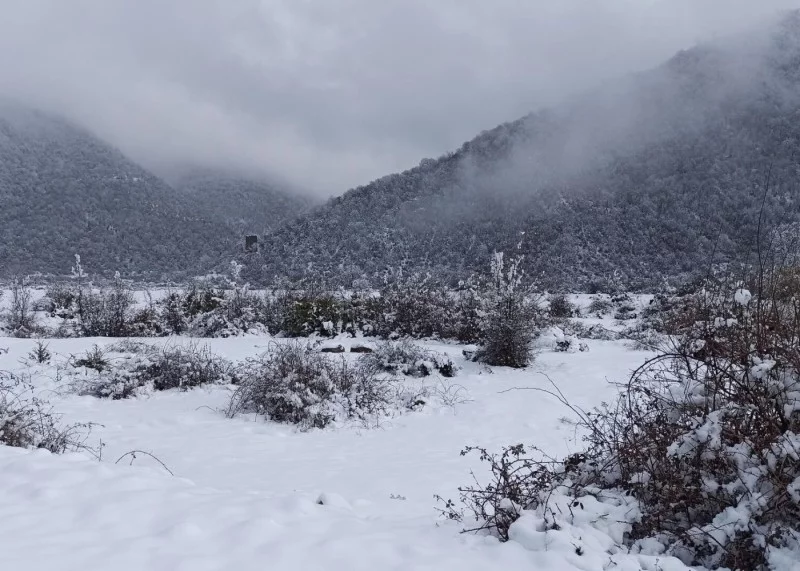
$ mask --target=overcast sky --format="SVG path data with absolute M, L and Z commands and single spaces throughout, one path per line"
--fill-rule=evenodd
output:
M 800 7 L 798 0 L 0 0 L 0 92 L 55 110 L 86 126 L 151 168 L 186 161 L 269 173 L 328 196 L 451 150 L 480 132 L 615 75 L 649 67 L 696 42 L 733 32 L 787 8 Z

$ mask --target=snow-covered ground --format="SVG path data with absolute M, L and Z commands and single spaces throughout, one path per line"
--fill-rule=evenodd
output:
M 425 347 L 448 354 L 462 369 L 456 378 L 442 381 L 459 385 L 459 402 L 451 406 L 442 403 L 386 420 L 369 429 L 355 424 L 305 432 L 252 417 L 226 418 L 220 413 L 231 393 L 224 387 L 158 393 L 134 399 L 113 401 L 75 395 L 55 367 L 32 366 L 25 360 L 35 340 L 0 338 L 0 370 L 30 373 L 37 389 L 63 416 L 63 422 L 95 422 L 88 444 L 103 445 L 101 462 L 84 454 L 55 455 L 0 446 L 0 569 L 96 571 L 254 570 L 523 569 L 571 570 L 630 569 L 684 569 L 675 559 L 616 554 L 611 539 L 586 524 L 568 532 L 537 532 L 535 524 L 520 529 L 507 544 L 486 536 L 461 534 L 459 524 L 442 520 L 435 510 L 434 495 L 457 499 L 457 487 L 469 482 L 471 469 L 481 478 L 484 469 L 474 457 L 458 454 L 467 444 L 496 449 L 515 443 L 534 444 L 557 456 L 579 448 L 573 428 L 561 420 L 571 413 L 546 393 L 514 388 L 548 387 L 551 379 L 574 404 L 590 408 L 616 393 L 610 382 L 623 381 L 648 355 L 621 342 L 587 340 L 587 352 L 564 353 L 551 351 L 552 339 L 543 339 L 535 363 L 526 370 L 491 368 L 466 361 L 457 345 L 429 342 Z M 236 362 L 265 350 L 269 338 L 249 337 L 203 340 L 216 353 Z M 109 339 L 49 340 L 54 364 L 91 347 L 115 342 Z M 173 475 L 147 454 L 122 456 L 132 449 L 154 454 Z M 179 338 L 148 343 L 189 343 L 198 341 Z

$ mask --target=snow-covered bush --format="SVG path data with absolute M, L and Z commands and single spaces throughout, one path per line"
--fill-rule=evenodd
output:
M 98 372 L 102 372 L 110 368 L 110 362 L 106 355 L 106 351 L 95 344 L 91 349 L 86 350 L 83 356 L 78 358 L 73 359 L 73 366 L 77 368 L 81 367 L 94 370 Z
M 548 307 L 549 316 L 554 319 L 564 319 L 572 317 L 575 313 L 575 307 L 564 294 L 557 294 L 550 297 Z
M 331 359 L 313 350 L 312 346 L 295 343 L 274 344 L 269 351 L 256 358 L 248 360 L 240 370 L 240 385 L 232 396 L 228 409 L 228 416 L 249 412 L 261 414 L 274 421 L 298 425 L 301 429 L 324 428 L 335 420 L 364 419 L 385 413 L 395 406 L 402 395 L 393 379 L 359 363 L 350 363 L 343 357 Z
M 790 266 L 776 270 L 773 282 L 773 295 L 778 299 L 784 301 L 789 301 L 792 297 L 796 297 L 800 295 L 800 267 L 796 266 Z
M 187 319 L 183 309 L 183 297 L 181 292 L 169 289 L 157 305 L 158 309 L 159 319 L 167 333 L 178 335 L 184 333 L 188 326 Z
M 586 449 L 559 462 L 525 456 L 523 447 L 511 447 L 498 456 L 481 452 L 495 475 L 488 485 L 463 488 L 462 502 L 479 523 L 505 538 L 525 509 L 545 513 L 552 493 L 566 494 L 574 500 L 570 508 L 577 513 L 589 497 L 612 503 L 623 497 L 633 498 L 624 534 L 618 540 L 633 551 L 653 550 L 705 568 L 767 569 L 771 557 L 783 549 L 800 546 L 800 338 L 800 300 L 758 295 L 740 287 L 703 296 L 705 320 L 697 321 L 678 338 L 672 348 L 649 360 L 635 371 L 615 402 L 590 412 L 572 407 L 584 432 Z M 448 502 L 445 511 L 452 517 L 463 517 L 456 503 Z M 568 404 L 558 389 L 550 393 Z
M 63 319 L 73 319 L 76 310 L 77 290 L 66 283 L 60 282 L 54 282 L 48 286 L 43 299 L 46 303 L 44 310 L 52 317 L 59 317 Z
M 181 304 L 184 314 L 190 319 L 202 314 L 209 313 L 214 311 L 221 307 L 224 296 L 224 290 L 214 288 L 206 282 L 193 282 L 187 290 L 183 294 Z
M 585 352 L 589 350 L 588 344 L 580 341 L 577 337 L 563 333 L 565 332 L 557 327 L 553 327 L 553 351 L 558 352 L 572 353 L 579 352 Z
M 558 325 L 565 334 L 582 339 L 605 340 L 615 340 L 619 338 L 620 334 L 613 330 L 607 328 L 601 324 L 593 324 L 588 326 L 581 322 L 576 320 L 568 320 Z
M 123 337 L 131 334 L 130 325 L 133 310 L 134 298 L 130 285 L 117 274 L 111 286 L 107 288 L 97 289 L 79 286 L 74 300 L 77 331 L 80 336 L 87 337 L 103 336 L 108 337 Z
M 183 291 L 170 290 L 156 305 L 155 312 L 164 331 L 174 334 L 188 333 L 197 337 L 229 337 L 239 335 L 259 326 L 260 298 L 250 293 L 246 286 L 235 286 L 229 291 L 214 287 L 209 282 L 194 282 Z
M 196 316 L 188 326 L 188 332 L 191 336 L 209 338 L 226 338 L 239 336 L 246 333 L 263 333 L 265 330 L 257 319 L 250 313 L 241 316 L 234 319 L 230 319 L 226 310 L 224 308 L 205 313 Z
M 384 339 L 413 338 L 439 338 L 473 342 L 479 340 L 483 299 L 477 280 L 467 280 L 455 288 L 449 288 L 426 275 L 396 273 L 388 276 L 382 287 L 376 290 L 350 292 L 326 289 L 322 284 L 311 281 L 304 281 L 293 284 L 279 283 L 265 296 L 259 318 L 272 334 L 290 337 L 306 337 L 314 335 L 328 337 L 343 333 L 379 337 Z
M 377 344 L 373 352 L 363 354 L 360 361 L 365 367 L 377 371 L 416 377 L 426 377 L 437 371 L 444 377 L 454 377 L 458 371 L 456 365 L 446 356 L 426 349 L 406 339 L 398 342 L 388 341 Z
M 475 359 L 490 365 L 521 368 L 527 366 L 531 360 L 531 345 L 537 334 L 541 313 L 536 300 L 532 299 L 532 289 L 520 267 L 521 258 L 514 259 L 506 266 L 502 253 L 494 253 L 491 266 L 491 282 L 481 335 L 480 349 L 475 353 Z
M 592 297 L 592 299 L 587 309 L 587 313 L 598 317 L 602 317 L 609 313 L 613 310 L 613 304 L 606 296 L 598 294 Z
M 463 281 L 456 288 L 451 288 L 427 275 L 419 274 L 405 274 L 399 272 L 394 275 L 388 276 L 386 282 L 374 295 L 361 296 L 356 312 L 360 329 L 366 335 L 373 335 L 384 339 L 413 338 L 417 339 L 426 338 L 453 339 L 463 342 L 474 342 L 479 339 L 483 299 L 479 281 L 475 279 Z
M 355 419 L 368 424 L 377 422 L 380 417 L 389 415 L 399 408 L 412 411 L 419 404 L 404 387 L 389 376 L 378 374 L 373 370 L 360 362 L 352 363 L 341 357 L 328 360 L 328 374 L 336 391 L 335 417 L 342 417 L 348 419 Z
M 428 276 L 416 274 L 406 276 L 399 276 L 385 285 L 380 292 L 380 296 L 373 301 L 374 323 L 374 333 L 382 338 L 403 337 L 422 338 L 439 336 L 446 304 L 443 288 Z
M 101 365 L 95 365 L 96 358 L 76 360 L 75 365 L 95 370 L 77 379 L 75 383 L 79 392 L 101 398 L 122 399 L 136 396 L 143 393 L 173 389 L 180 389 L 184 390 L 208 384 L 228 384 L 236 382 L 237 378 L 232 363 L 210 352 L 208 348 L 191 345 L 187 347 L 178 346 L 159 348 L 144 344 L 134 347 L 119 347 L 121 353 L 113 357 L 109 355 L 111 351 L 102 353 Z
M 679 294 L 668 295 L 664 294 L 657 294 L 643 310 L 641 314 L 641 329 L 651 329 L 659 333 L 670 335 L 680 335 L 689 331 L 696 322 L 708 320 L 709 314 L 709 308 L 706 302 L 706 290 L 702 288 L 691 291 L 684 291 Z
M 232 364 L 226 360 L 214 354 L 205 346 L 190 345 L 186 347 L 179 346 L 157 349 L 148 355 L 147 362 L 139 365 L 135 370 L 140 380 L 145 383 L 152 383 L 154 390 L 166 390 L 178 388 L 184 390 L 204 385 L 218 383 L 227 384 L 234 383 L 236 379 Z
M 148 304 L 147 306 L 134 310 L 126 327 L 128 336 L 135 337 L 159 337 L 168 334 L 168 329 L 163 322 L 155 304 Z
M 624 321 L 635 319 L 637 316 L 637 309 L 633 297 L 627 293 L 619 293 L 611 296 L 611 303 L 614 309 L 614 319 Z
M 206 283 L 194 283 L 184 291 L 170 291 L 160 300 L 156 312 L 162 329 L 173 334 L 189 333 L 193 336 L 211 338 L 224 338 L 236 336 L 249 332 L 264 332 L 263 317 L 263 300 L 257 295 L 250 292 L 247 286 L 235 286 L 228 290 L 214 288 Z
M 228 409 L 228 415 L 232 417 L 240 413 L 251 412 L 262 414 L 275 421 L 296 424 L 304 428 L 323 428 L 336 417 L 332 407 L 336 390 L 328 370 L 329 363 L 326 358 L 300 343 L 274 344 L 270 351 L 248 361 L 241 371 L 241 384 L 232 396 Z
M 52 453 L 61 453 L 89 448 L 85 445 L 85 439 L 91 426 L 86 424 L 61 425 L 57 415 L 53 412 L 48 403 L 39 398 L 30 382 L 8 372 L 0 372 L 0 444 L 13 447 L 46 449 Z
M 28 354 L 28 361 L 40 364 L 45 364 L 49 362 L 53 354 L 49 351 L 48 344 L 40 339 L 36 343 L 33 348 Z
M 589 469 L 590 480 L 601 481 L 598 461 L 602 462 L 603 482 L 613 473 L 613 483 L 635 496 L 640 502 L 641 518 L 632 529 L 631 539 L 657 538 L 687 562 L 706 566 L 755 569 L 765 566 L 770 549 L 781 546 L 800 531 L 800 496 L 794 490 L 800 477 L 800 378 L 797 371 L 800 364 L 800 305 L 767 299 L 754 300 L 740 288 L 734 295 L 707 297 L 708 321 L 698 322 L 684 334 L 673 350 L 645 363 L 632 377 L 615 409 L 601 412 L 592 419 L 604 440 L 591 439 L 596 466 Z
M 326 291 L 317 283 L 301 283 L 289 288 L 280 289 L 267 296 L 265 303 L 265 323 L 271 333 L 284 335 L 290 337 L 307 337 L 314 334 L 329 337 L 346 330 L 354 331 L 359 318 L 355 306 L 351 307 L 348 299 Z

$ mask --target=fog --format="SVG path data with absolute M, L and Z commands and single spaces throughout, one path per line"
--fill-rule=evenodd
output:
M 0 0 L 0 93 L 60 114 L 89 129 L 158 173 L 190 163 L 284 180 L 325 197 L 449 151 L 480 132 L 624 74 L 654 66 L 681 49 L 739 31 L 775 16 L 779 10 L 799 7 L 794 0 L 440 0 L 69 0 Z

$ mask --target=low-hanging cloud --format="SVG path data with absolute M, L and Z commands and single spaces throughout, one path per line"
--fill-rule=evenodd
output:
M 161 170 L 184 162 L 229 168 L 279 178 L 322 194 L 332 194 L 452 149 L 481 131 L 591 86 L 604 79 L 655 65 L 676 51 L 716 36 L 726 35 L 799 5 L 797 0 L 441 0 L 70 0 L 2 0 L 3 17 L 0 21 L 0 92 L 61 114 L 85 126 L 146 165 Z

